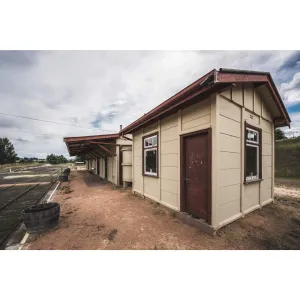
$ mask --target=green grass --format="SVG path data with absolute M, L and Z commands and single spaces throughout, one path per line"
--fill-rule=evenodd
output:
M 278 141 L 275 142 L 275 147 L 279 149 L 281 148 L 290 149 L 300 148 L 300 137 L 296 137 L 298 138 L 294 138 Z

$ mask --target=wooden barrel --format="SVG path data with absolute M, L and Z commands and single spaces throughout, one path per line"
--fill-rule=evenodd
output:
M 68 168 L 64 170 L 63 173 L 65 175 L 69 175 L 70 173 L 70 168 Z
M 36 205 L 26 209 L 22 212 L 22 216 L 27 232 L 31 234 L 34 233 L 40 233 L 45 231 L 54 227 L 58 224 L 60 213 L 60 205 L 54 201 L 49 203 L 45 203 Z
M 64 181 L 68 181 L 68 175 L 63 174 L 59 176 L 59 181 L 63 181 L 64 183 Z

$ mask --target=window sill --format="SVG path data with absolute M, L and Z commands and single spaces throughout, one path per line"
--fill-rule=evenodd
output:
M 246 181 L 243 183 L 246 185 L 259 182 L 263 181 L 263 179 L 254 179 L 256 180 Z
M 141 175 L 143 176 L 157 178 L 159 178 L 159 176 L 157 175 L 143 174 Z

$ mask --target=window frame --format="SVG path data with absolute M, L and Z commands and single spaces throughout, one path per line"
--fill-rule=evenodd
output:
M 142 137 L 142 175 L 145 176 L 153 177 L 158 178 L 159 176 L 159 158 L 158 160 L 159 154 L 159 134 L 158 132 L 154 132 L 154 133 Z M 146 164 L 145 157 L 145 152 L 150 150 L 156 150 L 156 161 L 157 171 L 156 173 L 146 172 L 145 167 L 145 162 Z M 155 136 L 156 136 L 156 142 L 157 142 L 156 146 L 149 146 L 145 147 L 145 140 Z
M 262 177 L 262 130 L 259 128 L 250 124 L 245 121 L 244 134 L 244 184 L 248 184 L 261 181 L 263 180 Z M 258 148 L 257 164 L 258 164 L 257 168 L 258 172 L 257 178 L 253 179 L 247 179 L 246 172 L 247 161 L 246 152 L 247 146 Z M 247 140 L 247 129 L 252 130 L 258 133 L 258 142 L 254 141 L 251 141 Z

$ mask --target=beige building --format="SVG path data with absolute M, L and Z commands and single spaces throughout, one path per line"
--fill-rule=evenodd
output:
M 211 232 L 273 201 L 274 197 L 274 128 L 290 125 L 290 119 L 270 74 L 265 72 L 221 69 L 213 70 L 152 110 L 122 130 L 121 135 L 133 134 L 132 158 L 133 166 L 132 170 L 133 192 L 151 199 L 176 211 L 180 214 L 197 221 L 205 231 Z
M 85 157 L 87 169 L 92 171 L 96 175 L 117 185 L 123 185 L 125 186 L 132 182 L 132 135 L 125 135 L 121 137 L 118 133 L 115 134 L 75 137 L 68 137 L 64 138 L 64 142 L 66 143 L 70 156 L 78 156 Z

